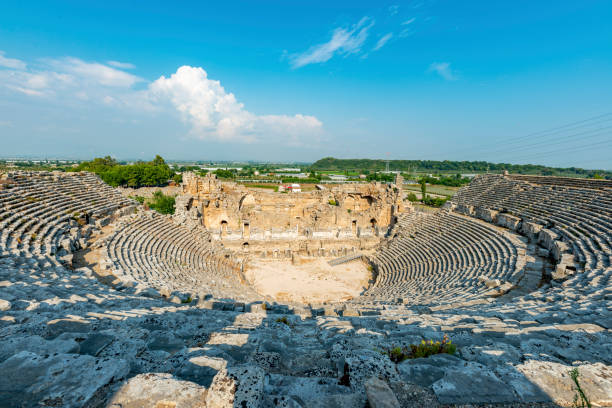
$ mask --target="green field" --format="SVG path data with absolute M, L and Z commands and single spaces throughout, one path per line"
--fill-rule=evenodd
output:
M 278 191 L 278 184 L 274 184 L 270 183 L 271 184 L 243 184 L 247 187 L 252 188 L 257 188 L 268 189 L 272 190 L 276 192 Z
M 427 193 L 448 196 L 452 197 L 460 188 L 454 187 L 443 186 L 435 185 L 427 185 Z M 404 185 L 404 191 L 412 191 L 420 193 L 421 189 L 420 185 Z

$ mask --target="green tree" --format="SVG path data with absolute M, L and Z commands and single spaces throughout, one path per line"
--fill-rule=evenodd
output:
M 425 179 L 421 179 L 420 183 L 421 187 L 422 199 L 423 200 L 427 197 L 426 193 L 427 187 L 426 188 L 426 183 Z

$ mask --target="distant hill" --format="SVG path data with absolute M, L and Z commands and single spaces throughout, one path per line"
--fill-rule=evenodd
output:
M 599 176 L 608 179 L 612 179 L 612 171 L 582 169 L 573 167 L 567 168 L 558 168 L 529 164 L 523 165 L 503 163 L 491 163 L 483 161 L 456 161 L 408 160 L 389 160 L 389 170 L 394 171 L 426 173 L 483 173 L 487 172 L 500 173 L 506 170 L 511 173 L 539 175 L 592 178 Z M 311 165 L 310 169 L 316 171 L 350 171 L 371 172 L 384 171 L 386 167 L 386 160 L 378 159 L 339 159 L 331 157 L 327 157 L 317 161 Z

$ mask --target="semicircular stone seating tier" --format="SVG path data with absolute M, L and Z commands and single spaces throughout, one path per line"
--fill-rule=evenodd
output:
M 452 200 L 452 207 L 457 211 L 474 216 L 485 214 L 489 221 L 506 226 L 530 238 L 549 250 L 557 265 L 557 272 L 567 280 L 563 284 L 588 291 L 609 288 L 612 269 L 612 180 L 585 180 L 568 178 L 514 175 L 482 175 L 476 177 L 469 185 L 459 190 Z
M 87 223 L 94 224 L 108 218 L 112 214 L 122 209 L 126 211 L 133 209 L 135 202 L 126 198 L 91 173 L 33 172 L 16 171 L 4 174 L 5 182 L 0 193 L 0 252 L 8 253 L 19 256 L 45 258 L 54 263 L 59 264 L 56 256 L 63 246 L 67 247 L 64 252 L 70 252 L 70 246 L 74 250 L 80 238 L 80 229 Z
M 179 291 L 195 294 L 202 299 L 207 295 L 217 298 L 230 298 L 236 300 L 250 300 L 259 297 L 250 287 L 246 286 L 241 273 L 241 265 L 224 255 L 220 248 L 213 245 L 210 235 L 203 228 L 192 230 L 176 224 L 168 217 L 147 210 L 147 212 L 125 216 L 119 220 L 112 235 L 105 238 L 106 259 L 102 263 L 106 269 L 111 269 L 114 275 L 125 281 L 131 280 L 153 288 L 168 295 L 174 291 Z
M 397 235 L 375 255 L 373 260 L 378 272 L 376 282 L 358 301 L 397 302 L 416 305 L 430 305 L 471 301 L 499 293 L 499 289 L 491 289 L 485 282 L 498 280 L 497 287 L 502 282 L 508 282 L 508 288 L 519 280 L 521 269 L 524 264 L 522 258 L 525 252 L 525 245 L 518 236 L 510 234 L 500 229 L 474 219 L 446 211 L 432 213 L 414 212 L 400 218 Z

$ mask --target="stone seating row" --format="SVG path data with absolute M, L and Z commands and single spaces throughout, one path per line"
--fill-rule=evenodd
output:
M 522 264 L 518 261 L 524 253 L 524 244 L 519 240 L 512 240 L 505 234 L 483 223 L 446 211 L 442 211 L 434 214 L 415 212 L 401 217 L 398 221 L 397 235 L 391 240 L 388 246 L 382 248 L 373 260 L 378 274 L 375 284 L 362 296 L 362 300 L 392 302 L 401 299 L 404 303 L 417 304 L 428 304 L 455 301 L 459 298 L 467 300 L 484 296 L 491 292 L 492 284 L 485 286 L 485 281 L 493 281 L 496 287 L 505 282 L 515 282 L 519 280 Z
M 199 294 L 204 293 L 220 298 L 246 299 L 247 296 L 255 296 L 255 292 L 245 286 L 241 280 L 241 265 L 234 262 L 224 256 L 220 248 L 216 247 L 210 236 L 204 229 L 191 230 L 176 224 L 170 218 L 151 212 L 145 212 L 122 218 L 115 228 L 115 232 L 105 239 L 106 268 L 111 269 L 116 276 L 146 285 L 158 290 L 169 292 L 179 291 Z
M 9 172 L 6 177 L 10 182 L 9 187 L 0 192 L 0 249 L 21 253 L 25 255 L 30 254 L 45 256 L 54 259 L 61 242 L 70 231 L 81 228 L 88 221 L 93 224 L 97 219 L 105 217 L 122 207 L 128 207 L 134 204 L 131 200 L 125 198 L 101 181 L 97 176 L 87 173 L 31 172 Z
M 505 226 L 538 241 L 551 251 L 560 277 L 568 274 L 573 275 L 572 280 L 577 287 L 587 288 L 595 284 L 599 286 L 608 284 L 612 262 L 612 191 L 609 187 L 610 183 L 591 180 L 529 176 L 480 175 L 476 177 L 469 185 L 461 189 L 453 198 L 451 206 L 456 211 Z M 544 231 L 544 242 L 541 242 L 542 231 Z M 573 274 L 574 269 L 584 273 Z

